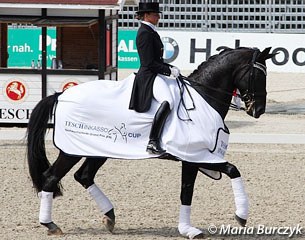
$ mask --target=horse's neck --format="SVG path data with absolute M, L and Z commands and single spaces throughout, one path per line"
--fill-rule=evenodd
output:
M 230 83 L 232 81 L 229 76 L 224 73 L 220 74 L 211 74 L 206 71 L 202 71 L 200 75 L 196 76 L 191 76 L 197 84 L 192 85 L 200 94 L 210 106 L 214 108 L 220 115 L 224 120 L 227 115 L 232 97 L 228 92 L 233 92 L 233 88 Z

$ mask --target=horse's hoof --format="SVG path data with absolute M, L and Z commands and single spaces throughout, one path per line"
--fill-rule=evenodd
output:
M 202 232 L 201 230 L 191 226 L 192 225 L 182 223 L 178 225 L 178 230 L 180 234 L 184 237 L 185 237 L 189 239 L 200 239 L 204 238 L 203 230 Z
M 197 235 L 192 238 L 193 239 L 204 239 L 205 237 L 203 233 L 201 233 Z
M 245 227 L 247 222 L 247 220 L 239 217 L 239 216 L 235 214 L 235 218 L 238 223 L 243 227 Z
M 112 233 L 114 229 L 115 223 L 115 221 L 110 218 L 109 217 L 105 215 L 102 220 L 103 223 L 108 231 Z
M 58 227 L 56 229 L 52 229 L 48 230 L 48 231 L 47 235 L 58 236 L 63 235 L 63 234 L 62 230 Z
M 48 223 L 42 223 L 40 224 L 48 228 L 47 236 L 48 235 L 63 235 L 63 232 L 62 231 L 55 223 L 52 222 Z

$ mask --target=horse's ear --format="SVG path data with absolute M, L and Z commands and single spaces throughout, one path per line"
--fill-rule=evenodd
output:
M 271 49 L 271 47 L 267 47 L 269 48 L 266 48 L 259 54 L 258 59 L 259 60 L 263 61 L 271 58 L 277 54 L 270 54 L 269 52 Z

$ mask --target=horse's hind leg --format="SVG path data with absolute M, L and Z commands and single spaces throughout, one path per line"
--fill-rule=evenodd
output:
M 103 222 L 107 230 L 111 232 L 113 231 L 115 223 L 115 216 L 113 206 L 109 199 L 107 197 L 94 182 L 95 175 L 100 167 L 106 162 L 107 158 L 87 158 L 82 165 L 78 171 L 74 174 L 74 178 L 85 188 L 96 203 L 99 209 L 104 215 Z
M 186 162 L 182 162 L 182 176 L 181 193 L 180 197 L 181 203 L 179 217 L 179 222 L 178 229 L 180 234 L 191 239 L 198 238 L 202 238 L 204 233 L 200 230 L 194 227 L 192 227 L 190 218 L 191 214 L 191 206 L 193 194 L 194 186 L 198 171 L 198 167 L 194 166 L 191 165 Z
M 48 235 L 58 235 L 63 234 L 61 230 L 52 220 L 52 209 L 54 193 L 58 187 L 60 181 L 69 171 L 81 158 L 79 157 L 66 156 L 63 152 L 60 152 L 59 156 L 52 166 L 43 173 L 45 180 L 42 190 L 39 194 L 40 200 L 40 206 L 39 219 L 40 223 L 48 228 Z

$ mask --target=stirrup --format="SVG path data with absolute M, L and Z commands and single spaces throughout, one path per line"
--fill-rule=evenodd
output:
M 166 151 L 161 148 L 158 141 L 156 140 L 150 140 L 147 146 L 146 152 L 147 151 L 148 153 L 155 154 L 162 154 L 166 152 Z

